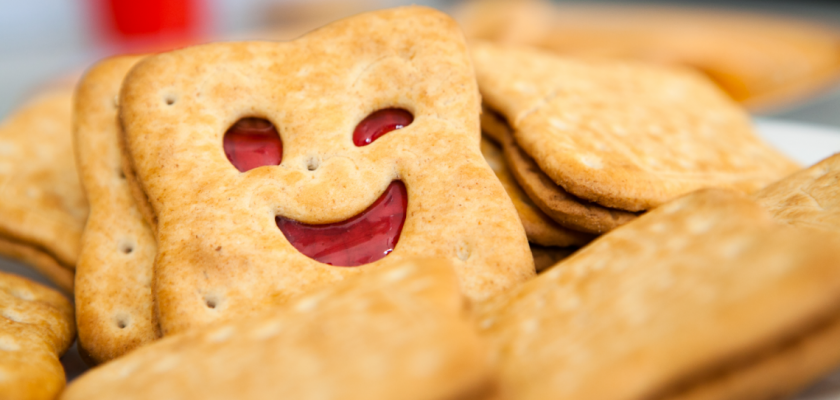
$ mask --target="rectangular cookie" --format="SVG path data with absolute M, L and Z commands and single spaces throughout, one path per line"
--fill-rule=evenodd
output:
M 284 307 L 266 309 L 254 315 L 237 318 L 163 339 L 102 366 L 77 379 L 62 395 L 62 400 L 129 399 L 281 399 L 438 400 L 482 398 L 492 389 L 492 373 L 483 345 L 464 313 L 466 305 L 452 264 L 443 260 L 406 260 L 369 274 L 359 275 L 346 281 L 306 295 Z
M 119 117 L 123 128 L 123 159 L 141 211 L 147 203 L 158 244 L 153 295 L 163 336 L 286 301 L 305 292 L 412 257 L 433 256 L 454 261 L 465 295 L 476 300 L 490 297 L 535 275 L 527 238 L 512 203 L 480 152 L 479 96 L 469 52 L 459 28 L 448 15 L 425 7 L 404 7 L 361 14 L 326 26 L 291 42 L 213 43 L 150 56 L 137 64 L 127 76 L 121 89 Z
M 627 212 L 639 212 L 654 208 L 678 196 L 700 188 L 723 187 L 750 193 L 798 169 L 797 165 L 762 141 L 753 131 L 747 114 L 705 78 L 689 70 L 617 61 L 585 61 L 566 58 L 532 49 L 507 47 L 476 42 L 472 48 L 480 90 L 488 107 L 502 115 L 512 128 L 514 143 L 555 185 L 582 202 Z M 546 191 L 534 202 L 545 207 L 557 191 Z M 521 174 L 528 169 L 511 162 L 514 171 Z M 544 210 L 548 214 L 565 212 L 563 208 Z M 527 193 L 529 186 L 520 180 Z
M 0 399 L 52 400 L 57 397 L 65 385 L 65 372 L 59 359 L 69 348 L 75 336 L 75 327 L 72 303 L 60 293 L 19 276 L 0 272 Z
M 117 100 L 123 79 L 130 69 L 145 56 L 114 57 L 101 61 L 89 69 L 78 85 L 74 105 L 74 136 L 80 179 L 90 206 L 90 212 L 81 240 L 81 248 L 76 271 L 75 302 L 80 347 L 83 354 L 96 363 L 103 363 L 159 338 L 157 319 L 153 310 L 152 285 L 154 262 L 157 248 L 153 232 L 144 220 L 133 199 L 122 165 L 119 143 L 120 131 Z
M 836 232 L 840 232 L 840 154 L 836 154 L 806 169 L 795 173 L 769 186 L 754 194 L 753 198 L 766 209 L 778 221 L 795 226 L 807 227 Z
M 840 365 L 840 262 L 840 242 L 834 236 L 775 223 L 758 204 L 738 193 L 710 188 L 674 200 L 605 235 L 522 286 L 480 305 L 476 324 L 493 349 L 499 372 L 501 398 L 530 399 L 759 399 L 786 397 Z
M 73 273 L 78 257 L 80 236 L 87 216 L 88 207 L 79 183 L 72 143 L 71 111 L 73 91 L 71 85 L 57 85 L 45 89 L 26 102 L 0 125 L 0 186 L 2 193 L 0 200 L 0 253 L 28 263 L 66 292 L 72 293 Z

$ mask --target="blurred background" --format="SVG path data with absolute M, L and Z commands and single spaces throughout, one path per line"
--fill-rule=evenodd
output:
M 552 18 L 538 10 L 550 1 L 481 1 L 470 4 L 455 0 L 422 0 L 413 2 L 394 0 L 26 0 L 0 0 L 0 117 L 4 117 L 31 92 L 50 81 L 64 77 L 71 79 L 94 61 L 113 54 L 162 50 L 191 44 L 219 40 L 258 39 L 290 39 L 327 22 L 362 11 L 413 3 L 427 5 L 457 14 L 469 37 L 521 43 L 587 56 L 616 56 L 685 64 L 699 68 L 758 115 L 840 127 L 840 92 L 836 85 L 840 62 L 840 2 L 792 1 L 759 1 L 581 2 L 554 1 Z M 764 81 L 775 81 L 772 96 L 754 94 L 769 85 Z M 752 12 L 774 16 L 770 22 L 753 21 Z M 735 12 L 727 21 L 728 12 L 706 15 L 701 11 L 709 9 Z M 637 14 L 620 11 L 627 6 L 644 10 Z M 520 4 L 530 3 L 531 11 L 516 11 Z M 678 10 L 677 14 L 657 14 L 660 9 Z M 728 60 L 707 60 L 714 54 Z M 786 79 L 796 81 L 794 86 L 780 82 Z M 830 30 L 808 30 L 810 25 Z M 616 37 L 632 38 L 614 43 Z M 795 23 L 789 27 L 783 23 L 788 19 Z M 778 30 L 772 24 L 783 21 Z M 670 42 L 662 42 L 662 38 L 671 36 Z

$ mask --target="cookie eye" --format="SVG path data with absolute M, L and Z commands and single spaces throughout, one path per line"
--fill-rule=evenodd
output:
M 403 109 L 389 108 L 376 111 L 369 115 L 357 125 L 354 131 L 353 138 L 354 144 L 358 147 L 366 146 L 388 132 L 406 127 L 413 122 L 413 114 Z
M 225 154 L 230 162 L 242 173 L 258 167 L 269 165 L 279 165 L 282 160 L 282 141 L 277 131 L 271 122 L 258 118 L 243 118 L 230 127 L 225 134 L 223 144 Z

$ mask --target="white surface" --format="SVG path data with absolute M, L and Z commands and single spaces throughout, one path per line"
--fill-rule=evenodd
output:
M 809 166 L 835 153 L 840 152 L 840 130 L 816 125 L 762 118 L 755 121 L 755 125 L 760 134 L 769 142 L 805 166 Z
M 761 118 L 756 121 L 756 127 L 761 135 L 772 144 L 805 166 L 811 165 L 835 153 L 840 152 L 840 130 L 830 128 L 785 121 Z M 840 400 L 840 369 L 803 392 L 794 400 Z M 68 381 L 84 372 L 86 368 L 74 346 L 62 359 L 68 376 Z M 25 276 L 54 287 L 47 281 L 39 276 L 30 269 L 13 261 L 0 257 L 0 270 L 7 271 Z

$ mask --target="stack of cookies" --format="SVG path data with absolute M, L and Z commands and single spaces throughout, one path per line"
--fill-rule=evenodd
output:
M 12 276 L 0 274 L 0 355 L 14 354 L 0 359 L 0 397 L 44 399 L 152 398 L 441 399 L 529 399 L 772 398 L 793 393 L 839 365 L 840 311 L 840 154 L 805 170 L 757 138 L 744 111 L 704 77 L 686 70 L 645 64 L 570 59 L 531 49 L 468 41 L 448 15 L 418 6 L 365 13 L 326 26 L 291 42 L 213 43 L 165 53 L 111 57 L 89 68 L 60 111 L 72 116 L 72 126 L 57 112 L 33 114 L 53 123 L 45 132 L 74 140 L 69 155 L 77 168 L 55 202 L 76 204 L 85 229 L 72 237 L 70 258 L 45 243 L 13 236 L 9 241 L 51 257 L 74 278 L 75 312 L 62 295 Z M 58 360 L 77 332 L 79 349 L 94 368 L 65 389 Z M 54 145 L 15 133 L 31 127 L 9 124 L 0 127 L 0 140 L 18 140 L 10 149 Z M 40 227 L 37 219 L 10 222 L 16 229 Z M 38 353 L 38 363 L 21 361 Z
M 797 165 L 763 142 L 753 131 L 747 114 L 722 92 L 697 73 L 687 70 L 627 62 L 586 61 L 559 57 L 536 50 L 477 43 L 471 47 L 484 103 L 482 129 L 486 137 L 501 147 L 507 169 L 521 188 L 510 189 L 511 198 L 522 205 L 520 215 L 531 242 L 544 246 L 581 245 L 588 238 L 607 232 L 672 199 L 700 188 L 719 187 L 750 193 L 798 169 Z

